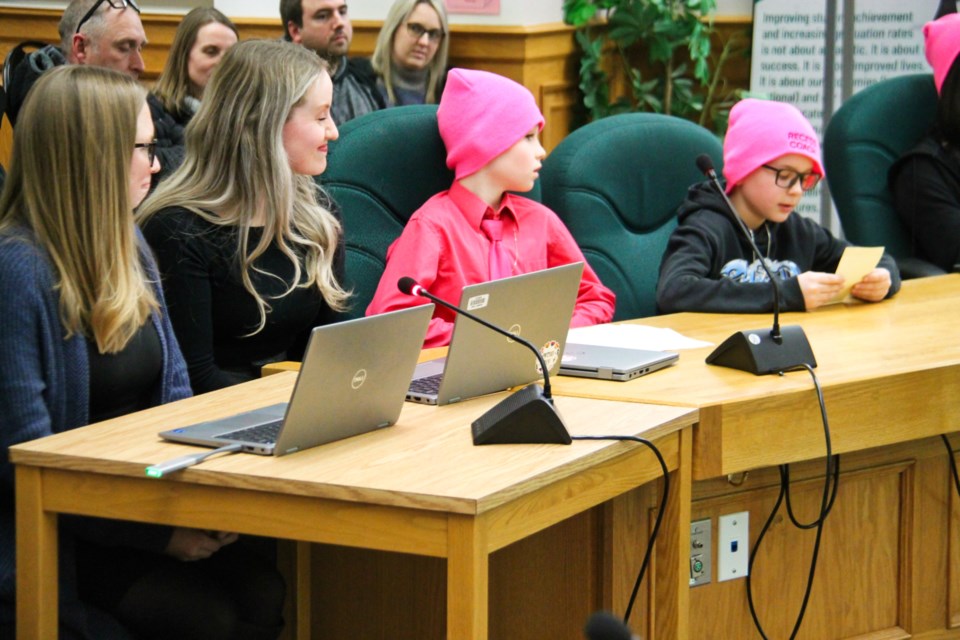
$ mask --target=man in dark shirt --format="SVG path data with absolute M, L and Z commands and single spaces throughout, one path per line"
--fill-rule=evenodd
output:
M 376 87 L 376 76 L 367 58 L 347 58 L 352 35 L 352 26 L 349 18 L 346 0 L 280 0 L 280 12 L 285 31 L 284 38 L 313 50 L 329 62 L 334 86 L 333 103 L 331 108 L 333 119 L 338 125 L 356 117 L 385 107 L 382 97 Z
M 85 64 L 114 69 L 138 79 L 144 70 L 142 50 L 147 40 L 140 17 L 138 4 L 134 1 L 118 0 L 73 0 L 66 8 L 59 24 L 60 47 L 49 45 L 31 54 L 15 68 L 7 94 L 10 122 L 14 125 L 21 105 L 34 82 L 48 69 L 64 64 Z

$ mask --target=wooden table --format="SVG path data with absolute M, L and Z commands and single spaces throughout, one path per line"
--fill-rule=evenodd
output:
M 816 373 L 823 387 L 836 454 L 957 431 L 960 419 L 960 274 L 906 281 L 896 297 L 876 304 L 854 303 L 829 306 L 812 312 L 781 314 L 781 325 L 800 324 L 806 332 L 818 363 Z M 622 384 L 559 376 L 553 381 L 554 394 L 698 408 L 701 419 L 694 432 L 694 479 L 705 479 L 747 470 L 821 457 L 825 454 L 822 423 L 811 377 L 804 371 L 762 376 L 703 363 L 713 347 L 682 351 L 678 365 Z M 680 313 L 632 321 L 646 325 L 671 328 L 687 336 L 717 344 L 736 331 L 770 327 L 770 314 L 720 314 Z
M 55 638 L 57 626 L 57 513 L 69 513 L 245 533 L 429 556 L 447 559 L 447 637 L 462 640 L 488 637 L 488 565 L 490 553 L 660 477 L 660 467 L 646 448 L 630 443 L 580 441 L 570 445 L 524 445 L 473 447 L 468 423 L 500 399 L 503 394 L 439 408 L 407 404 L 396 426 L 280 458 L 239 455 L 216 458 L 159 481 L 145 477 L 144 467 L 195 449 L 158 440 L 156 432 L 287 399 L 296 375 L 282 374 L 10 448 L 16 466 L 18 638 Z M 665 637 L 686 637 L 686 538 L 689 534 L 690 477 L 688 472 L 689 440 L 681 432 L 696 420 L 696 410 L 562 397 L 557 404 L 572 434 L 642 435 L 657 442 L 675 478 L 668 506 L 670 526 L 658 545 L 657 594 L 668 598 L 656 621 Z M 301 624 L 297 635 L 308 638 L 310 629 Z

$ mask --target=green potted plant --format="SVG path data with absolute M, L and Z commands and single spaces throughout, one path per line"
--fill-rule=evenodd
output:
M 724 44 L 718 56 L 711 62 L 711 37 L 714 32 L 712 17 L 716 7 L 716 0 L 564 0 L 564 16 L 567 23 L 578 28 L 576 38 L 582 50 L 579 85 L 589 117 L 594 119 L 629 111 L 650 111 L 687 118 L 705 126 L 709 123 L 722 130 L 726 122 L 725 113 L 731 101 L 720 74 L 724 61 L 744 45 L 739 38 L 732 38 Z M 613 51 L 614 73 L 622 73 L 629 87 L 629 94 L 611 98 L 611 78 L 603 63 L 608 51 Z

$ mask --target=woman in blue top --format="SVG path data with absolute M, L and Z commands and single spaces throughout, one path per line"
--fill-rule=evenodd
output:
M 155 264 L 133 221 L 132 210 L 148 192 L 152 175 L 160 168 L 155 156 L 154 131 L 144 89 L 133 80 L 114 71 L 85 65 L 67 65 L 45 73 L 31 91 L 16 130 L 9 175 L 0 203 L 0 397 L 0 638 L 13 637 L 15 606 L 14 488 L 9 446 L 190 396 L 188 374 L 166 313 Z M 251 607 L 230 583 L 241 579 L 217 568 L 237 535 L 89 518 L 60 517 L 60 638 L 194 637 L 255 638 L 277 637 L 284 587 L 273 569 L 264 563 L 244 574 L 266 589 L 270 605 Z M 245 633 L 247 625 L 266 627 L 267 633 Z M 217 619 L 208 627 L 198 622 L 204 615 Z

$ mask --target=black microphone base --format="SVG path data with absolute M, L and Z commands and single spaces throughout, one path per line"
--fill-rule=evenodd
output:
M 536 384 L 532 384 L 512 394 L 493 407 L 472 423 L 473 445 L 502 444 L 571 444 L 572 440 L 551 398 L 545 397 L 542 388 Z
M 781 340 L 778 342 L 773 339 L 770 328 L 735 333 L 715 349 L 706 359 L 707 364 L 738 369 L 758 375 L 776 373 L 805 364 L 817 367 L 811 346 L 801 326 L 797 325 L 781 327 Z

